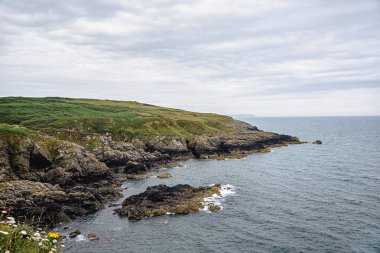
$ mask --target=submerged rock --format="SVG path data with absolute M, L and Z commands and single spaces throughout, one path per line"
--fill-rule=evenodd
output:
M 139 220 L 145 217 L 163 215 L 167 213 L 186 214 L 199 211 L 199 209 L 204 207 L 203 198 L 210 197 L 214 194 L 220 195 L 221 185 L 217 184 L 212 186 L 200 187 L 196 188 L 186 184 L 181 184 L 174 186 L 160 185 L 148 187 L 145 192 L 131 196 L 124 200 L 122 208 L 114 210 L 120 216 L 125 216 L 129 219 L 134 219 Z
M 152 175 L 151 174 L 145 173 L 141 174 L 127 174 L 126 177 L 127 179 L 132 180 L 139 180 L 143 179 L 148 178 Z
M 214 204 L 210 204 L 209 203 L 208 208 L 211 212 L 216 212 L 220 210 L 221 208 L 221 207 Z
M 161 179 L 165 179 L 173 177 L 172 176 L 172 174 L 170 173 L 161 173 L 163 174 L 159 174 L 157 177 Z
M 81 233 L 78 229 L 74 231 L 69 233 L 68 237 L 70 238 L 74 238 L 81 234 Z
M 98 238 L 95 234 L 91 233 L 89 233 L 87 236 L 88 240 L 92 241 L 97 240 L 99 240 L 99 236 Z
M 317 140 L 312 143 L 314 144 L 320 144 L 318 145 L 322 144 L 322 141 L 321 140 Z

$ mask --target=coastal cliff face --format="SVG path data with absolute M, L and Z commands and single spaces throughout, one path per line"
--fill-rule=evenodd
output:
M 43 224 L 52 224 L 63 221 L 67 221 L 77 216 L 94 212 L 100 209 L 106 201 L 120 196 L 118 188 L 120 184 L 116 179 L 113 171 L 103 163 L 97 160 L 95 156 L 77 144 L 64 141 L 60 141 L 50 137 L 39 136 L 31 138 L 15 134 L 9 134 L 0 138 L 0 208 L 10 210 L 12 214 L 20 220 Z
M 40 119 L 35 119 L 17 110 L 20 106 L 15 99 L 0 101 L 0 108 L 8 112 L 7 116 L 0 119 L 0 157 L 0 209 L 9 211 L 20 220 L 24 220 L 30 223 L 52 225 L 98 211 L 108 201 L 120 197 L 122 178 L 115 176 L 118 172 L 130 175 L 140 175 L 163 166 L 173 166 L 178 159 L 199 158 L 212 158 L 222 155 L 233 155 L 257 151 L 273 146 L 302 143 L 295 137 L 262 131 L 246 123 L 224 116 L 208 115 L 212 120 L 202 118 L 204 115 L 171 109 L 159 109 L 148 105 L 149 112 L 162 117 L 163 110 L 168 116 L 159 123 L 156 119 L 135 127 L 135 133 L 143 134 L 121 138 L 120 129 L 113 132 L 91 131 L 87 132 L 83 130 L 85 123 L 91 126 L 86 129 L 94 129 L 97 122 L 95 118 L 90 125 L 82 116 L 76 116 L 79 120 L 69 128 L 61 127 L 63 123 L 71 122 L 73 119 L 58 119 L 48 116 L 44 125 L 36 124 Z M 36 106 L 41 115 L 50 110 L 46 104 Z M 106 110 L 122 112 L 126 110 L 123 105 L 110 109 L 107 103 Z M 83 101 L 76 101 L 75 106 L 84 106 L 94 110 L 94 105 L 83 104 Z M 109 122 L 119 120 L 110 113 Z M 165 133 L 155 135 L 157 128 Z M 144 129 L 150 130 L 145 136 L 141 131 Z M 183 122 L 185 118 L 193 117 L 191 121 Z M 20 116 L 24 117 L 22 121 L 16 121 Z M 66 103 L 58 104 L 65 109 Z M 96 101 L 100 104 L 107 101 Z M 198 128 L 205 129 L 200 132 Z M 10 118 L 8 114 L 15 116 Z M 50 125 L 49 129 L 44 127 Z M 16 123 L 20 125 L 10 125 Z

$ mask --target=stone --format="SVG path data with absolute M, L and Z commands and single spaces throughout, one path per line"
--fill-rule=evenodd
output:
M 171 178 L 172 176 L 172 174 L 170 173 L 161 173 L 163 174 L 159 174 L 157 177 L 157 178 L 164 179 Z
M 209 204 L 208 207 L 211 212 L 216 212 L 220 210 L 221 209 L 220 206 L 218 206 L 214 204 Z
M 74 238 L 81 234 L 81 230 L 80 232 L 78 229 L 74 231 L 69 233 L 68 237 L 70 238 Z
M 98 240 L 100 239 L 95 235 L 96 234 L 90 233 L 87 235 L 87 239 L 91 241 Z
M 145 173 L 143 174 L 128 174 L 126 175 L 127 179 L 132 180 L 140 180 L 145 179 L 151 177 L 151 174 Z
M 124 173 L 129 174 L 145 173 L 148 170 L 146 165 L 139 162 L 136 162 L 128 161 L 124 169 Z

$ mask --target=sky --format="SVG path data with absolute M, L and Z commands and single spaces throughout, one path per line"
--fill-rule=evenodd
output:
M 259 116 L 313 116 L 380 115 L 380 0 L 215 0 L 81 0 L 56 1 L 52 0 L 0 0 L 0 96 L 29 96 L 36 97 L 53 96 L 129 100 L 202 112 L 214 112 L 224 114 L 245 114 Z

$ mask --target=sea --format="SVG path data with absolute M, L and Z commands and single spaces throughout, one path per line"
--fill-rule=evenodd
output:
M 223 197 L 215 197 L 209 200 L 221 206 L 222 210 L 213 214 L 207 210 L 185 215 L 168 215 L 146 218 L 139 221 L 133 221 L 114 215 L 113 210 L 118 206 L 108 207 L 98 212 L 57 228 L 63 235 L 78 228 L 83 234 L 76 238 L 66 240 L 64 252 L 92 253 L 101 252 L 176 252 L 348 252 L 380 252 L 380 117 L 291 117 L 275 118 L 244 116 L 236 116 L 238 118 L 267 131 L 296 136 L 305 141 L 312 142 L 318 139 L 322 141 L 322 145 L 310 144 L 294 145 L 273 149 L 271 153 L 253 154 L 243 159 L 222 161 L 193 159 L 181 162 L 182 167 L 153 171 L 151 178 L 138 181 L 128 181 L 124 183 L 124 197 L 113 203 L 120 203 L 128 196 L 142 192 L 149 186 L 160 184 L 174 185 L 179 184 L 189 184 L 193 186 L 201 186 L 220 183 L 224 186 Z M 174 176 L 169 179 L 158 179 L 156 175 L 163 172 L 169 172 Z M 96 234 L 100 240 L 90 241 L 85 238 L 88 233 Z

